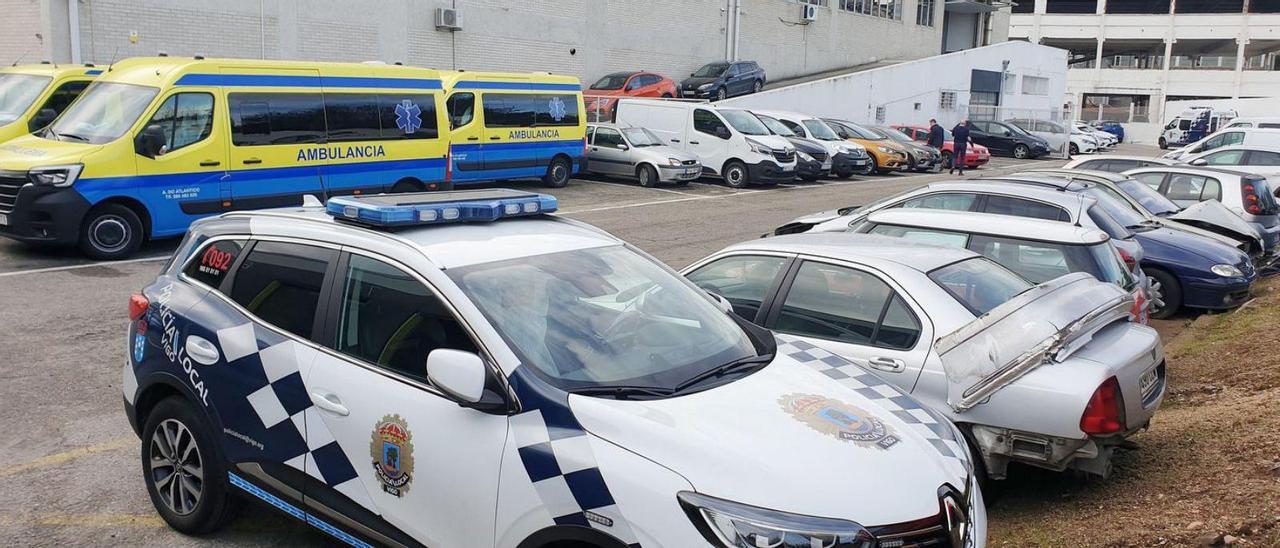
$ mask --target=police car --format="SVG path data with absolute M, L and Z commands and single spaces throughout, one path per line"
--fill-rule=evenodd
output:
M 190 534 L 208 533 L 226 523 L 242 498 L 256 498 L 351 545 L 460 546 L 842 546 L 985 545 L 986 515 L 964 441 L 953 424 L 852 363 L 800 340 L 770 333 L 728 312 L 728 307 L 642 252 L 596 228 L 554 215 L 555 197 L 499 189 L 332 198 L 297 208 L 226 214 L 197 222 L 157 280 L 130 299 L 129 357 L 123 369 L 126 412 L 142 441 L 141 468 L 154 508 L 173 529 Z

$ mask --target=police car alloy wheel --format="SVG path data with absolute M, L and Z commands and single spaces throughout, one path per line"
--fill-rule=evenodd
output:
M 554 188 L 561 188 L 566 186 L 570 179 L 570 165 L 569 161 L 563 158 L 555 158 L 548 167 L 547 173 L 543 179 L 544 183 L 549 187 Z
M 92 209 L 82 227 L 80 237 L 80 247 L 85 254 L 95 259 L 110 260 L 121 259 L 133 254 L 141 244 L 143 228 L 141 221 L 133 210 L 120 204 L 108 204 Z
M 157 404 L 150 414 L 142 433 L 141 461 L 144 478 L 153 505 L 164 520 L 173 528 L 186 534 L 201 534 L 217 530 L 235 514 L 240 501 L 229 493 L 222 459 L 203 421 L 189 406 L 189 401 L 179 397 L 170 397 Z

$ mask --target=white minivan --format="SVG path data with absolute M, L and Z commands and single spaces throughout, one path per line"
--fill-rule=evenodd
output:
M 1213 133 L 1239 116 L 1234 110 L 1205 107 L 1193 107 L 1183 111 L 1175 117 L 1162 129 L 1157 145 L 1162 149 L 1166 149 L 1172 146 L 1180 146 L 1195 142 Z
M 704 174 L 721 176 L 729 186 L 738 188 L 753 184 L 770 184 L 792 181 L 796 175 L 796 151 L 794 146 L 784 138 L 772 134 L 759 119 L 746 110 L 699 103 L 627 99 L 619 101 L 614 121 L 619 125 L 647 128 L 672 146 L 697 156 L 702 163 Z
M 1270 147 L 1280 147 L 1280 129 L 1262 128 L 1232 128 L 1222 130 L 1196 142 L 1164 154 L 1164 158 L 1183 161 L 1187 161 L 1190 157 L 1226 146 L 1236 145 Z

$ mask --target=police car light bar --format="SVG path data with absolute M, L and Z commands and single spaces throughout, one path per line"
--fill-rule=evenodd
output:
M 334 197 L 327 201 L 326 212 L 336 218 L 372 226 L 388 227 L 460 223 L 467 222 L 489 222 L 505 218 L 537 215 L 557 210 L 557 200 L 554 196 L 506 189 L 493 189 L 391 194 Z

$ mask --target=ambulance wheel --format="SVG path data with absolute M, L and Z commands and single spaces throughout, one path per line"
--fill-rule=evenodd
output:
M 141 460 L 147 491 L 156 510 L 168 525 L 181 533 L 197 535 L 210 533 L 224 526 L 239 508 L 242 501 L 231 493 L 223 458 L 202 418 L 193 411 L 189 400 L 174 396 L 159 402 L 149 414 L 142 433 Z
M 558 157 L 553 159 L 547 170 L 546 174 L 543 178 L 543 183 L 550 188 L 562 188 L 568 185 L 571 175 L 571 164 L 565 157 Z
M 656 185 L 658 181 L 658 175 L 656 170 L 654 167 L 647 164 L 643 164 L 637 168 L 637 179 L 640 186 L 645 187 L 652 187 Z
M 723 172 L 723 178 L 727 185 L 734 188 L 744 188 L 750 184 L 750 175 L 748 169 L 742 162 L 736 161 L 730 161 L 725 166 Z
M 143 224 L 137 213 L 132 209 L 120 203 L 107 203 L 91 209 L 81 226 L 79 244 L 82 251 L 91 258 L 102 260 L 113 260 L 124 259 L 136 252 L 143 240 Z
M 1158 145 L 1160 149 L 1168 149 L 1168 144 L 1167 140 L 1163 137 L 1160 137 L 1158 141 Z

